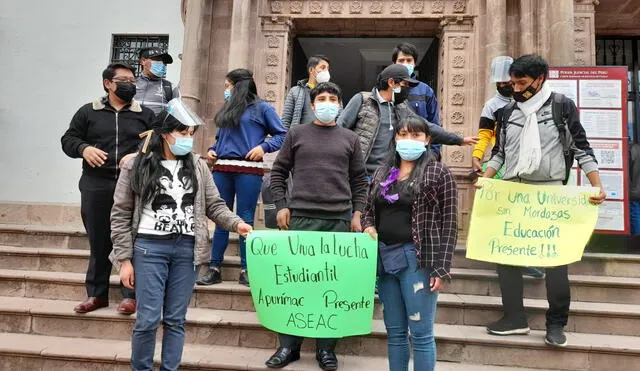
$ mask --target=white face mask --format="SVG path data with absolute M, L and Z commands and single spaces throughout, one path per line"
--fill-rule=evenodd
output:
M 317 73 L 316 77 L 316 81 L 319 83 L 329 82 L 330 80 L 330 75 L 329 71 L 325 71 L 327 70 Z

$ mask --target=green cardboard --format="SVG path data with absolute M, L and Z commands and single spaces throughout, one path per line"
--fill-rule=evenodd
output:
M 252 296 L 260 323 L 268 329 L 281 333 L 312 338 L 336 338 L 368 334 L 372 329 L 375 282 L 377 263 L 377 243 L 369 234 L 296 231 L 253 231 L 247 239 L 246 246 L 248 269 Z

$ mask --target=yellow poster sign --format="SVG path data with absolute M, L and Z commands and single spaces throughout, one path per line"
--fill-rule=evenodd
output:
M 581 186 L 552 186 L 530 185 L 492 179 L 480 178 L 477 183 L 483 188 L 476 190 L 470 225 L 466 254 L 469 259 L 519 266 L 549 267 L 563 265 L 581 260 L 584 249 L 595 227 L 598 217 L 598 207 L 589 202 L 589 195 L 598 195 L 598 188 Z

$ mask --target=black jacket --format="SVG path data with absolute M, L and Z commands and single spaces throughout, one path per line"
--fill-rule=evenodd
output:
M 119 172 L 118 165 L 121 158 L 136 151 L 140 142 L 139 134 L 152 128 L 154 114 L 150 109 L 143 107 L 135 100 L 118 112 L 110 105 L 107 98 L 103 97 L 81 107 L 75 114 L 70 123 L 69 128 L 61 138 L 62 149 L 70 158 L 81 158 L 83 150 L 88 146 L 94 146 L 108 153 L 106 163 L 100 167 L 92 168 L 87 162 L 83 161 L 83 174 L 116 180 Z

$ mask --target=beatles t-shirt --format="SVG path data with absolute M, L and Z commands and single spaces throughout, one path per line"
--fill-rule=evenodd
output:
M 144 206 L 141 217 L 138 229 L 138 233 L 159 235 L 163 235 L 175 233 L 189 235 L 194 235 L 194 195 L 190 177 L 185 174 L 181 160 L 162 160 L 163 172 L 159 180 L 161 187 L 157 194 L 150 203 Z

